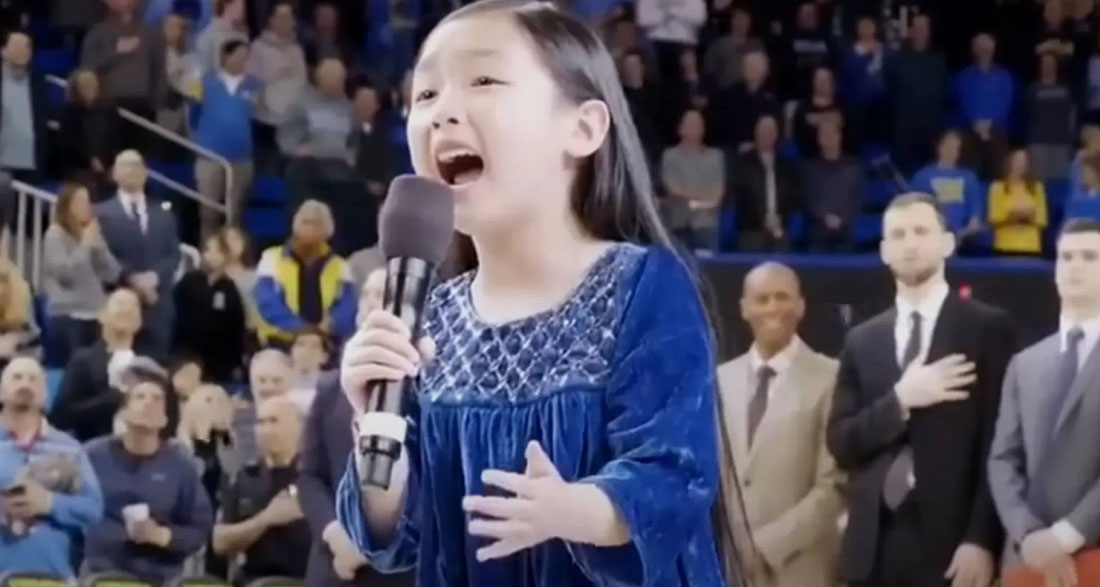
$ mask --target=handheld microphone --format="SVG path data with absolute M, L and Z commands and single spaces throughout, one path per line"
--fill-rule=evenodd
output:
M 435 270 L 444 260 L 454 232 L 454 197 L 450 187 L 428 179 L 412 175 L 403 175 L 393 180 L 381 210 L 379 228 L 382 251 L 387 260 L 383 307 L 409 325 L 414 345 L 419 337 L 423 313 Z M 412 394 L 411 379 L 407 377 L 399 381 L 369 381 L 366 386 L 367 410 L 357 420 L 357 450 L 360 486 L 389 489 L 394 466 L 399 459 L 407 430 L 407 422 L 403 412 L 405 399 Z

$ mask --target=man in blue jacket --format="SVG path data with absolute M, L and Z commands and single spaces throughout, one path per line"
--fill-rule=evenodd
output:
M 101 519 L 104 505 L 99 482 L 81 445 L 70 436 L 50 426 L 43 414 L 45 402 L 45 377 L 40 365 L 32 358 L 20 357 L 11 361 L 0 378 L 0 491 L 0 569 L 6 572 L 37 572 L 73 578 L 73 544 L 87 529 Z
M 207 198 L 216 202 L 225 203 L 232 218 L 238 218 L 253 177 L 253 152 L 252 119 L 261 84 L 246 72 L 249 55 L 249 46 L 245 40 L 233 39 L 226 42 L 220 50 L 218 71 L 207 72 L 202 81 L 202 107 L 194 137 L 199 145 L 227 159 L 232 167 L 232 184 L 227 186 L 226 170 L 220 163 L 205 157 L 197 157 L 195 165 L 195 175 L 198 191 Z M 202 233 L 204 237 L 218 230 L 223 223 L 221 214 L 209 207 L 202 207 Z

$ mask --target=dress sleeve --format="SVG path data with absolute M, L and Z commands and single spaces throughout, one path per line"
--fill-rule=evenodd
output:
M 671 253 L 655 249 L 643 261 L 624 314 L 611 380 L 604 399 L 607 412 L 607 445 L 613 458 L 595 475 L 580 481 L 594 484 L 607 494 L 630 530 L 631 543 L 620 547 L 606 548 L 570 543 L 572 557 L 596 586 L 631 585 L 646 587 L 668 583 L 668 577 L 675 577 L 678 561 L 692 534 L 707 524 L 718 486 L 718 448 L 715 424 L 715 368 L 709 328 L 695 286 L 686 268 Z
M 347 467 L 337 489 L 335 509 L 338 520 L 352 541 L 370 562 L 372 568 L 384 574 L 395 574 L 413 569 L 418 561 L 421 520 L 420 470 L 421 464 L 418 437 L 419 410 L 415 401 L 408 401 L 406 413 L 409 421 L 408 433 L 404 449 L 408 453 L 409 471 L 403 512 L 397 524 L 393 537 L 388 544 L 382 544 L 372 536 L 365 517 L 354 451 L 349 456 Z

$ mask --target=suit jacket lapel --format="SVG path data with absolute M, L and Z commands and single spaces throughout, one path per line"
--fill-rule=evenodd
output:
M 1096 344 L 1093 348 L 1075 378 L 1065 402 L 1061 407 L 1053 433 L 1057 434 L 1074 408 L 1080 403 L 1088 386 L 1096 384 L 1100 379 L 1100 344 Z M 1061 354 L 1059 351 L 1053 364 L 1057 364 Z M 1061 341 L 1059 340 L 1057 349 L 1061 349 Z
M 933 329 L 925 363 L 931 363 L 948 355 L 951 350 L 948 345 L 954 340 L 958 340 L 955 335 L 959 319 L 960 300 L 952 294 L 948 294 L 937 318 Z M 977 357 L 968 357 L 968 360 L 975 360 Z
M 724 396 L 724 415 L 730 435 L 731 451 L 736 461 L 744 462 L 747 470 L 748 458 L 749 454 L 747 440 L 747 407 L 752 388 L 752 379 L 749 373 L 749 360 L 746 355 L 742 355 L 731 364 L 727 374 L 728 378 L 723 390 Z

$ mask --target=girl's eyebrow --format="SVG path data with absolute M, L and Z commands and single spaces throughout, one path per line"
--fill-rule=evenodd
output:
M 468 48 L 455 50 L 454 53 L 464 59 L 483 59 L 495 57 L 501 54 L 500 50 L 489 48 Z M 416 72 L 431 71 L 438 68 L 439 55 L 438 51 L 422 57 L 416 67 Z

